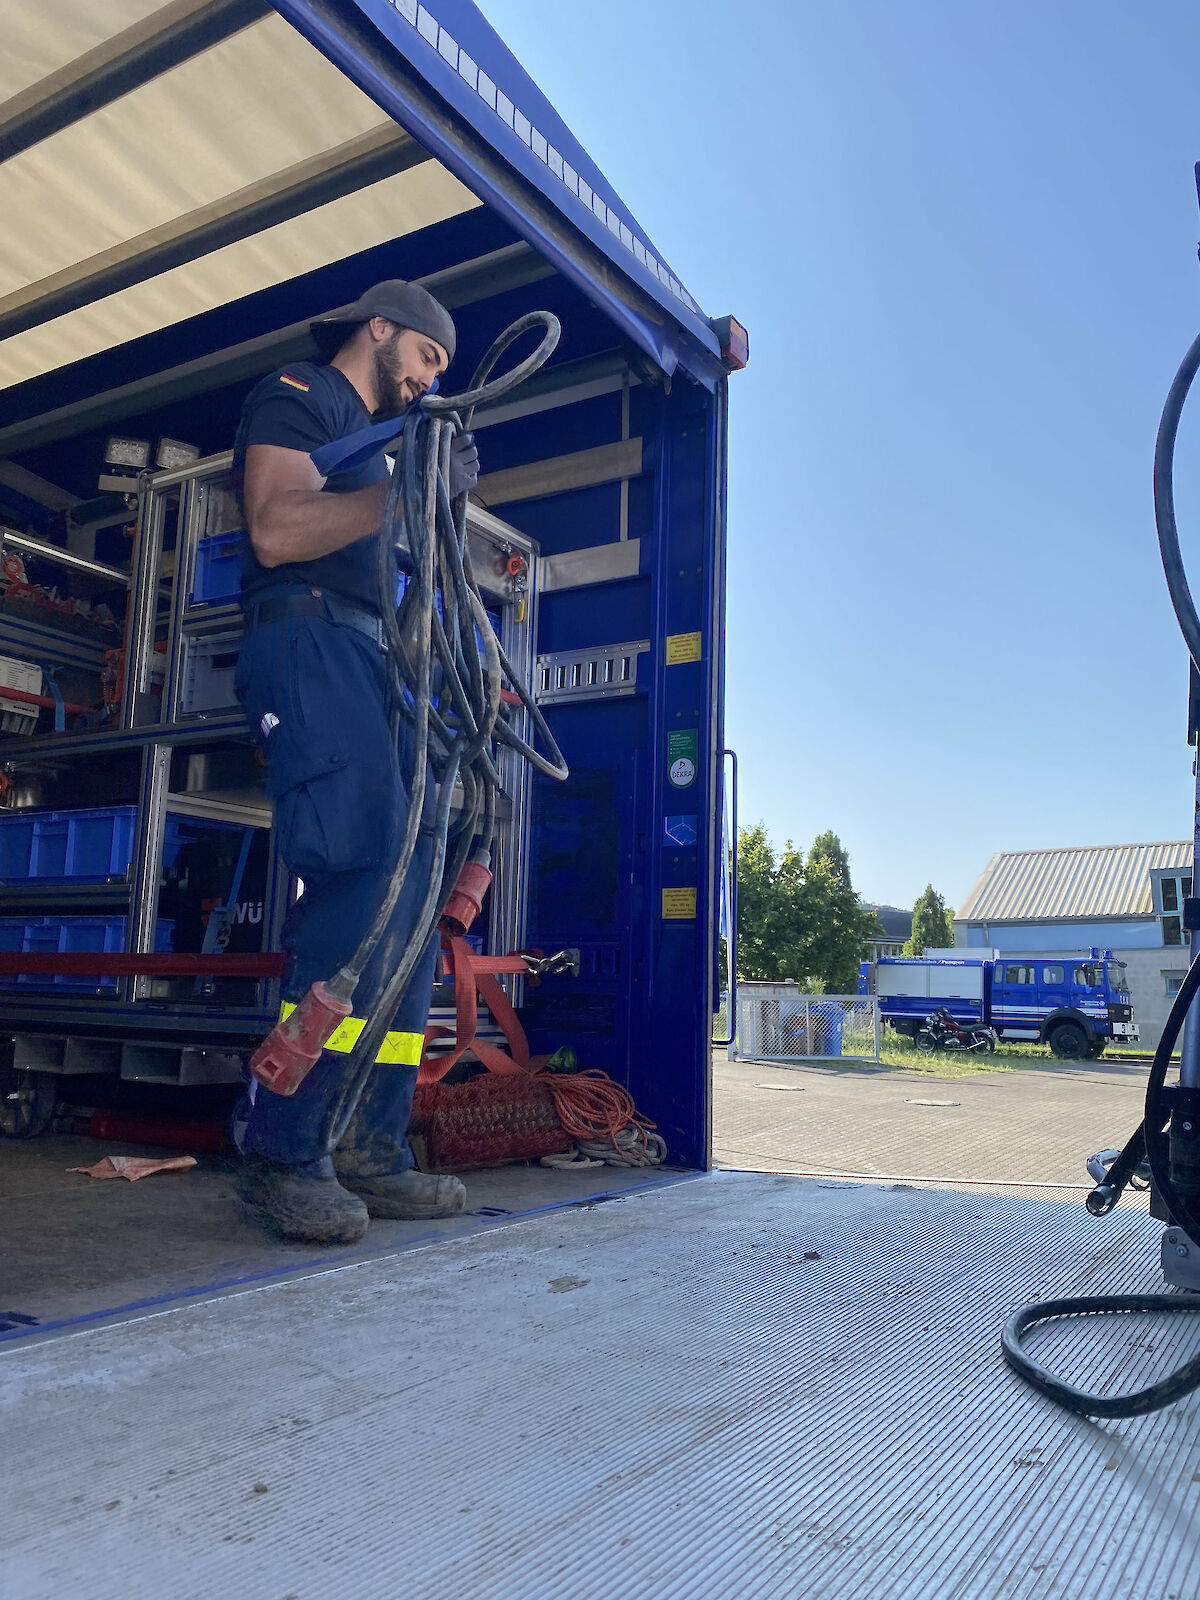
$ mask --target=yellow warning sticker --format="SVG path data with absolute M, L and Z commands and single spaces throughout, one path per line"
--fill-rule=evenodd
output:
M 664 919 L 695 919 L 697 912 L 697 889 L 692 888 L 663 888 L 662 893 L 662 915 Z
M 700 631 L 696 631 L 666 637 L 666 665 L 700 661 L 702 652 Z

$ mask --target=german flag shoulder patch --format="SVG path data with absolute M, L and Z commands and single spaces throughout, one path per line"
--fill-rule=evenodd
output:
M 308 392 L 311 386 L 309 382 L 288 373 L 283 373 L 280 377 L 280 382 L 301 392 Z

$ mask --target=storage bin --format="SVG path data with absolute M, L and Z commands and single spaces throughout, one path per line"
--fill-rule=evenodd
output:
M 197 544 L 193 586 L 191 599 L 193 604 L 208 604 L 227 603 L 239 599 L 242 587 L 242 548 L 244 535 L 242 530 L 233 530 L 203 538 Z
M 136 807 L 124 806 L 48 812 L 13 812 L 0 815 L 0 884 L 39 879 L 78 883 L 101 882 L 125 876 L 132 860 Z M 231 825 L 167 813 L 163 865 L 172 865 L 182 845 L 201 837 L 228 830 Z
M 123 916 L 65 916 L 56 918 L 0 918 L 0 951 L 25 953 L 124 952 L 126 948 L 127 917 Z M 117 977 L 100 975 L 0 974 L 0 990 L 38 990 L 54 992 L 93 993 L 116 989 Z M 155 929 L 155 951 L 168 952 L 174 948 L 174 922 L 168 919 L 158 919 Z

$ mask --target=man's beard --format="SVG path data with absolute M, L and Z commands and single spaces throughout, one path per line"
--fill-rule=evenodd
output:
M 399 337 L 398 332 L 393 334 L 374 350 L 374 384 L 379 403 L 378 414 L 385 417 L 395 416 L 407 409 L 411 402 L 406 385 L 395 377 L 395 347 Z

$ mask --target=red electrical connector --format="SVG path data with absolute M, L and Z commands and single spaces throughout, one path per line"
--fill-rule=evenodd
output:
M 490 870 L 480 862 L 468 861 L 463 867 L 454 890 L 450 896 L 439 920 L 439 927 L 453 937 L 461 938 L 469 929 L 482 907 L 482 900 L 493 882 Z
M 250 1069 L 254 1077 L 267 1088 L 280 1095 L 289 1096 L 295 1092 L 316 1063 L 328 1038 L 351 1011 L 351 1003 L 335 997 L 324 983 L 317 981 L 290 1014 L 279 1022 L 250 1059 Z

